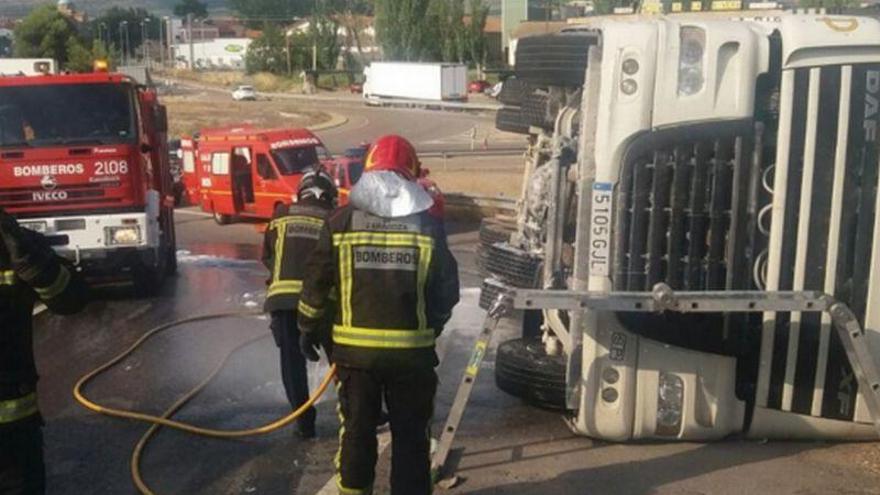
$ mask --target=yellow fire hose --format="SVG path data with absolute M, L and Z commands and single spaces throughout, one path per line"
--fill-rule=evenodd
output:
M 335 375 L 336 367 L 332 366 L 317 389 L 307 402 L 289 414 L 275 421 L 262 426 L 243 430 L 225 430 L 206 428 L 191 424 L 169 419 L 183 406 L 204 389 L 219 372 L 231 356 L 238 350 L 263 337 L 253 338 L 241 344 L 226 354 L 205 379 L 184 395 L 159 416 L 129 410 L 117 409 L 103 406 L 85 397 L 82 390 L 88 382 L 116 365 L 131 354 L 150 338 L 161 332 L 184 324 L 215 319 L 258 316 L 262 312 L 252 311 L 243 312 L 239 311 L 201 315 L 177 320 L 155 327 L 147 332 L 124 351 L 82 377 L 74 386 L 73 393 L 75 400 L 88 409 L 100 414 L 150 423 L 151 426 L 138 442 L 132 454 L 130 466 L 133 481 L 140 492 L 146 495 L 154 494 L 142 479 L 139 466 L 143 450 L 149 441 L 162 426 L 169 427 L 197 435 L 218 438 L 238 438 L 269 433 L 288 425 L 294 421 L 313 405 L 325 392 Z

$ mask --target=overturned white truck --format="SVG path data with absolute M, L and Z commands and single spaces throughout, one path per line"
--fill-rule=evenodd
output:
M 514 314 L 523 325 L 523 338 L 500 344 L 496 361 L 496 382 L 504 390 L 542 405 L 566 410 L 573 430 L 602 439 L 715 439 L 734 434 L 757 438 L 876 439 L 880 383 L 872 360 L 880 355 L 880 216 L 878 212 L 878 124 L 880 120 L 880 22 L 870 18 L 776 13 L 759 17 L 656 16 L 608 19 L 518 41 L 516 78 L 505 84 L 497 127 L 528 135 L 527 171 L 516 225 L 506 231 L 496 223 L 484 227 L 483 268 L 489 272 L 480 301 L 487 308 L 503 293 L 523 311 Z

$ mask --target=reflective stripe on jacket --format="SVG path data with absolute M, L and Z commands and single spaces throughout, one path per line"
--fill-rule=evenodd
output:
M 0 400 L 0 424 L 5 424 L 14 422 L 36 414 L 38 410 L 37 398 L 36 393 L 31 393 L 19 398 L 4 400 Z
M 399 218 L 382 218 L 349 206 L 337 211 L 328 221 L 307 267 L 299 307 L 300 328 L 307 332 L 314 320 L 322 315 L 333 293 L 338 296 L 338 309 L 332 331 L 335 362 L 353 367 L 370 368 L 385 366 L 432 366 L 437 363 L 433 350 L 435 337 L 443 328 L 459 295 L 457 265 L 447 245 L 445 233 L 441 222 L 426 212 Z
M 275 217 L 267 228 L 264 240 L 263 262 L 271 272 L 265 306 L 265 311 L 295 310 L 298 297 L 302 289 L 302 278 L 305 262 L 316 244 L 326 218 L 330 211 L 327 206 L 319 202 L 310 202 L 292 205 L 276 211 Z

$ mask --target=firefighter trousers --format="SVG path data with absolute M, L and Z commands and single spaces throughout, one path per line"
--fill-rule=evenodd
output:
M 437 384 L 437 376 L 432 368 L 397 370 L 368 370 L 337 366 L 340 427 L 340 447 L 337 460 L 339 494 L 348 495 L 372 494 L 377 456 L 376 428 L 381 412 L 383 397 L 388 410 L 392 439 L 391 495 L 423 495 L 432 493 L 433 484 L 430 473 L 430 442 L 429 425 L 433 412 L 433 405 Z
M 0 495 L 42 495 L 45 491 L 45 471 L 43 453 L 42 420 L 38 413 L 29 417 L 10 424 L 0 425 Z
M 280 354 L 282 380 L 286 395 L 293 409 L 297 408 L 309 400 L 309 390 L 307 370 L 307 360 L 300 351 L 299 342 L 300 333 L 297 324 L 295 310 L 272 311 L 270 325 L 275 341 L 279 348 Z M 300 431 L 314 430 L 316 412 L 313 406 L 297 421 Z

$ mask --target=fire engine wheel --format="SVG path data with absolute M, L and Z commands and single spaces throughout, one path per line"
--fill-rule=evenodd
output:
M 554 410 L 565 410 L 566 382 L 566 364 L 564 356 L 550 356 L 546 354 L 543 343 L 539 339 L 521 338 L 507 341 L 499 345 L 496 356 L 495 379 L 498 388 L 537 407 Z
M 218 225 L 226 225 L 232 223 L 232 217 L 229 215 L 219 213 L 215 211 L 213 214 L 213 218 Z

